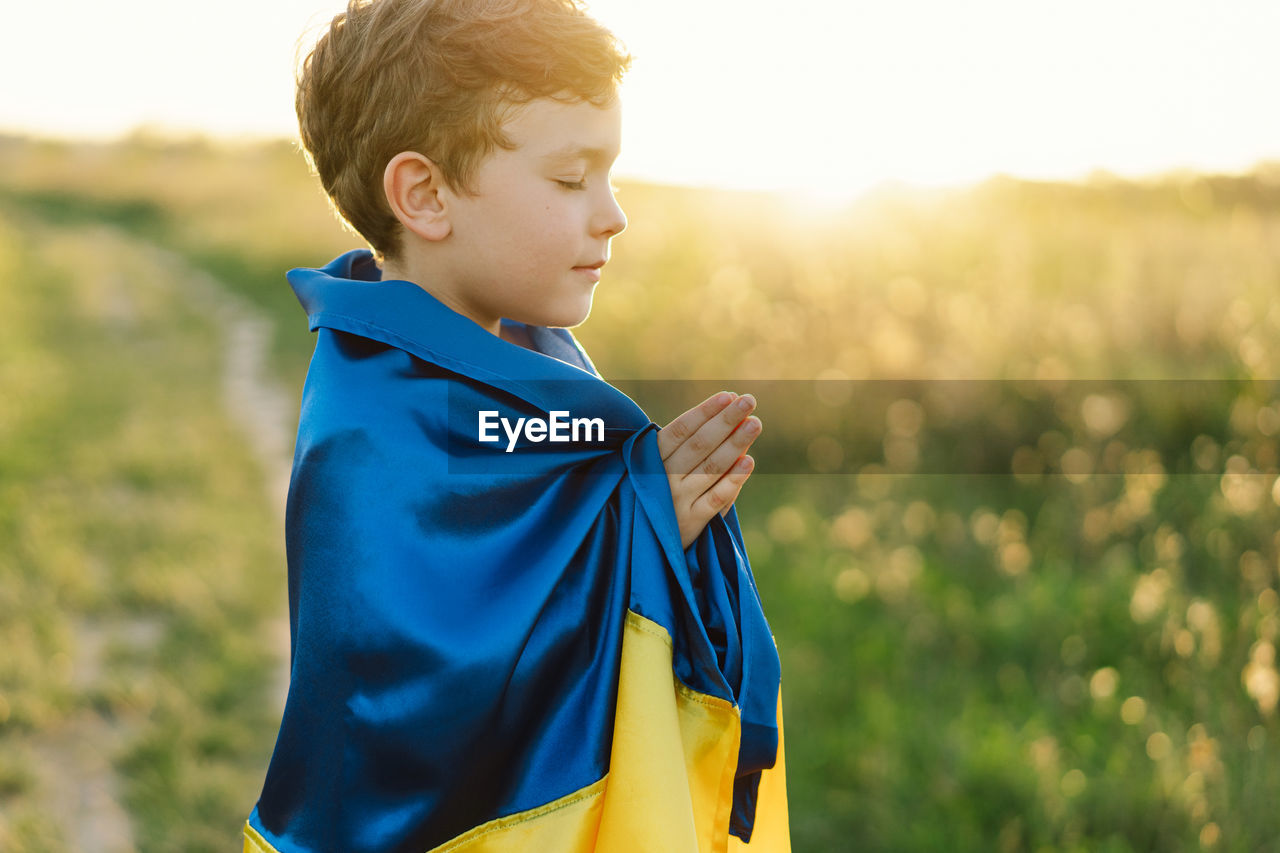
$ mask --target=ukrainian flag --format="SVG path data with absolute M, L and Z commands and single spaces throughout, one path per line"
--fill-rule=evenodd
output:
M 286 519 L 293 673 L 283 720 L 262 793 L 244 829 L 246 853 L 313 851 L 789 851 L 778 658 L 749 567 L 736 514 L 715 517 L 695 543 L 683 551 L 653 423 L 636 404 L 601 378 L 567 330 L 524 327 L 536 351 L 493 336 L 410 282 L 382 281 L 368 251 L 344 254 L 322 270 L 292 270 L 290 280 L 318 336 L 305 390 Z M 512 421 L 563 411 L 604 420 L 604 439 L 552 443 L 522 436 L 510 452 L 478 438 L 477 415 L 485 410 Z

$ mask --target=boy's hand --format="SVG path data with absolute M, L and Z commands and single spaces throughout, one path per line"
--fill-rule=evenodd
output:
M 720 392 L 680 416 L 658 432 L 658 444 L 668 477 L 683 545 L 687 549 L 715 514 L 727 512 L 753 469 L 754 460 L 744 454 L 760 433 L 762 425 L 759 419 L 749 415 L 757 402 L 749 395 L 739 396 L 729 392 Z

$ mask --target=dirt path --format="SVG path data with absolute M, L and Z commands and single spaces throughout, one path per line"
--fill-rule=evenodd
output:
M 261 313 L 211 276 L 190 266 L 178 255 L 111 229 L 113 238 L 124 242 L 155 264 L 159 279 L 184 288 L 183 298 L 214 321 L 222 332 L 222 406 L 227 415 L 239 428 L 262 469 L 275 527 L 282 532 L 296 421 L 296 401 L 270 374 L 267 361 L 274 327 Z M 34 739 L 29 745 L 52 816 L 70 850 L 82 853 L 125 853 L 136 849 L 130 818 L 122 804 L 123 785 L 111 763 L 145 723 L 140 719 L 109 718 L 87 708 L 54 731 Z M 106 650 L 114 645 L 146 649 L 158 641 L 162 625 L 146 620 L 79 617 L 74 620 L 76 654 L 72 666 L 72 684 L 81 691 L 89 691 L 104 680 Z M 279 663 L 270 700 L 282 711 L 288 684 L 288 617 L 284 612 L 264 631 L 264 640 L 276 647 Z
M 172 270 L 170 281 L 180 281 L 189 289 L 193 304 L 203 307 L 223 330 L 223 406 L 228 417 L 239 427 L 252 450 L 263 473 L 268 500 L 276 515 L 275 522 L 282 538 L 297 421 L 297 400 L 272 375 L 267 365 L 275 326 L 265 315 L 210 274 L 192 267 L 176 254 L 154 246 L 148 246 L 147 251 L 154 254 L 158 263 Z M 289 614 L 284 613 L 270 625 L 269 636 L 281 655 L 273 694 L 282 712 L 289 681 Z

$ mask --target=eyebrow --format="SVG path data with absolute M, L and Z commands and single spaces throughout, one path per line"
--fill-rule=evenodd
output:
M 609 163 L 616 159 L 617 153 L 598 148 L 580 145 L 570 144 L 547 154 L 544 159 L 557 161 L 576 160 L 581 159 L 593 163 Z

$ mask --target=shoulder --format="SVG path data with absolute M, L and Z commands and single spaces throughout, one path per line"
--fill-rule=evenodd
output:
M 305 384 L 300 409 L 298 440 L 299 452 L 337 436 L 363 435 L 373 451 L 390 445 L 399 454 L 416 442 L 422 443 L 423 434 L 445 426 L 449 383 L 457 379 L 447 371 L 392 345 L 341 331 L 320 328 Z

